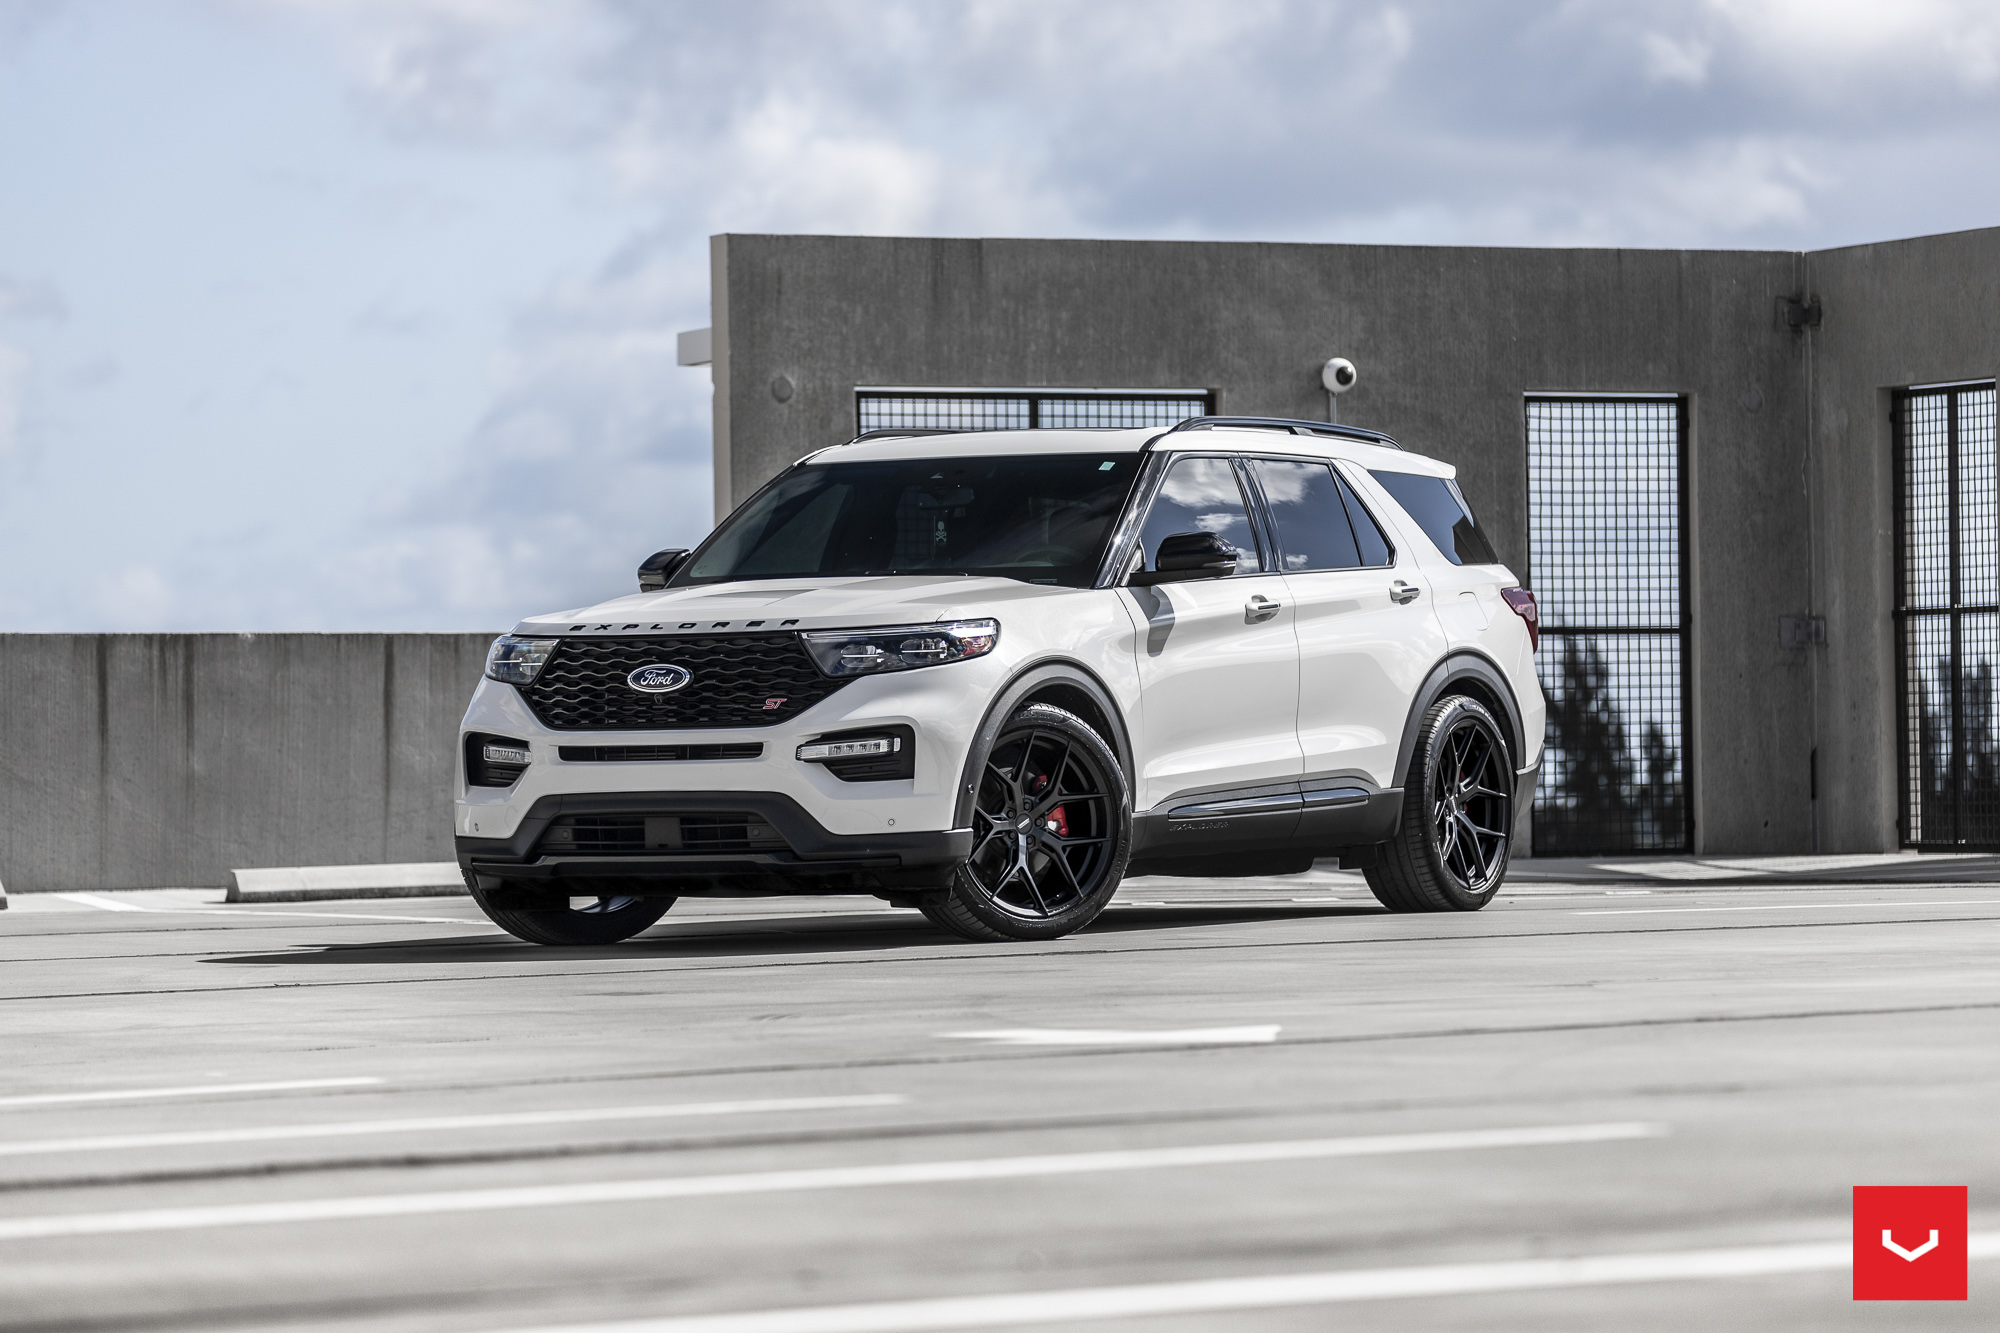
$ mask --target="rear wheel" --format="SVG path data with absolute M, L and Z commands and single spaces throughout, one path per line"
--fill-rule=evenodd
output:
M 1421 725 L 1406 785 L 1400 826 L 1394 839 L 1382 846 L 1377 865 L 1364 872 L 1372 892 L 1385 907 L 1398 912 L 1477 910 L 1492 900 L 1505 877 L 1511 854 L 1514 776 L 1501 728 L 1487 708 L 1465 696 L 1447 696 L 1429 708 Z
M 655 924 L 674 904 L 673 897 L 642 897 L 614 894 L 567 898 L 551 895 L 546 899 L 547 905 L 530 908 L 495 904 L 495 896 L 521 900 L 515 885 L 505 885 L 498 895 L 482 890 L 468 878 L 471 895 L 486 915 L 504 930 L 527 942 L 546 945 L 606 945 L 629 939 Z
M 1078 717 L 1053 705 L 1034 703 L 1019 709 L 1002 729 L 979 771 L 972 818 L 974 845 L 970 857 L 955 872 L 949 891 L 921 898 L 918 906 L 933 922 L 965 938 L 979 941 L 1050 940 L 1084 927 L 1101 912 L 1121 880 L 1130 849 L 1130 801 L 1123 770 L 1106 742 Z

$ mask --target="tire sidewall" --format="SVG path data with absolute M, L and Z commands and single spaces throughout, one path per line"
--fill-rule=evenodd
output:
M 1475 894 L 1458 888 L 1455 874 L 1444 864 L 1431 823 L 1431 795 L 1442 755 L 1439 739 L 1468 717 L 1476 719 L 1488 730 L 1504 759 L 1506 772 L 1511 776 L 1514 762 L 1506 734 L 1489 709 L 1467 696 L 1453 695 L 1431 711 L 1420 739 L 1419 785 L 1413 794 L 1406 789 L 1406 801 L 1414 794 L 1417 803 L 1409 815 L 1422 831 L 1421 844 L 1427 869 L 1438 890 L 1459 910 L 1476 910 L 1491 901 L 1505 880 L 1513 849 L 1512 825 L 1517 814 L 1511 794 L 1508 801 L 1508 835 L 1499 867 L 1488 888 Z
M 1117 756 L 1105 739 L 1079 717 L 1050 703 L 1030 703 L 1014 711 L 981 752 L 976 772 L 982 772 L 990 756 L 1021 728 L 1058 733 L 1089 750 L 1106 781 L 1113 828 L 1109 864 L 1098 887 L 1073 905 L 1045 919 L 1026 918 L 998 909 L 970 882 L 962 863 L 953 873 L 951 892 L 952 903 L 994 934 L 1017 940 L 1054 939 L 1080 930 L 1102 912 L 1122 880 L 1131 850 L 1132 824 L 1130 789 Z

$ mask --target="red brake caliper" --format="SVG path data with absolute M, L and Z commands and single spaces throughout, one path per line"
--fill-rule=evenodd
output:
M 1059 837 L 1067 838 L 1069 834 L 1064 806 L 1059 805 L 1049 812 L 1045 826 L 1050 828 Z

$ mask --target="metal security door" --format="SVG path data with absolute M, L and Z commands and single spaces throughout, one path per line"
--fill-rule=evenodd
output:
M 1530 538 L 1530 583 L 1540 603 L 1542 645 L 1536 661 L 1549 708 L 1545 756 L 1532 813 L 1532 848 L 1537 856 L 1684 851 L 1692 844 L 1687 752 L 1688 592 L 1685 521 L 1686 405 L 1678 396 L 1530 396 L 1526 399 Z
M 1912 388 L 1894 396 L 1897 512 L 1896 596 L 1901 774 L 1900 827 L 1903 845 L 1922 848 L 2000 849 L 2000 749 L 1995 736 L 1995 661 L 2000 649 L 2000 513 L 1996 513 L 1995 392 L 1991 383 Z

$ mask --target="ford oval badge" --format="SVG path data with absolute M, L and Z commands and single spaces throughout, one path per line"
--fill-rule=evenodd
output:
M 668 664 L 650 664 L 637 668 L 627 675 L 627 684 L 636 691 L 652 694 L 660 694 L 679 690 L 688 684 L 693 674 L 684 667 Z

